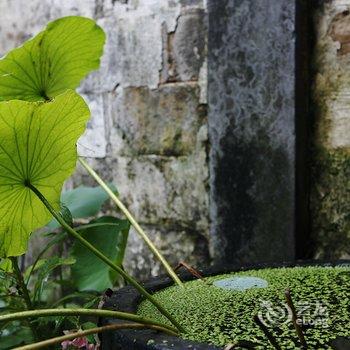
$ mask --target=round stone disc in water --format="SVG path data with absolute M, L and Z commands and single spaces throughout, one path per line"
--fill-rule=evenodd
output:
M 257 277 L 243 276 L 241 277 L 231 277 L 220 280 L 215 281 L 213 284 L 216 286 L 220 288 L 232 290 L 243 291 L 253 288 L 265 288 L 268 286 L 268 282 L 265 280 Z

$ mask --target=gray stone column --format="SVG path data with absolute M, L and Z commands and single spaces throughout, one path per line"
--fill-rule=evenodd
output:
M 208 85 L 210 156 L 210 183 L 212 254 L 216 262 L 242 262 L 290 260 L 295 258 L 295 165 L 296 161 L 295 112 L 295 14 L 296 8 L 295 1 L 287 0 L 262 0 L 256 1 L 246 0 L 209 0 L 208 5 L 209 24 L 208 43 Z

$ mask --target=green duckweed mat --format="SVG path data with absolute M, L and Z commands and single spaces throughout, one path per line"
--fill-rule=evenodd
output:
M 187 332 L 181 336 L 185 339 L 222 346 L 244 340 L 260 344 L 256 349 L 274 349 L 269 343 L 263 332 L 253 320 L 254 315 L 258 315 L 274 335 L 282 349 L 297 349 L 301 347 L 291 320 L 290 313 L 285 301 L 285 290 L 289 288 L 301 322 L 308 345 L 310 349 L 331 349 L 329 342 L 339 336 L 350 337 L 350 266 L 343 267 L 310 267 L 278 268 L 246 271 L 206 278 L 205 282 L 198 280 L 185 283 L 185 288 L 171 287 L 156 293 L 155 296 L 176 319 L 185 327 Z M 223 279 L 241 277 L 245 276 L 260 278 L 267 282 L 267 287 L 258 288 L 254 287 L 244 290 L 230 290 L 217 287 L 213 283 Z M 147 300 L 139 305 L 138 314 L 162 322 L 169 323 Z

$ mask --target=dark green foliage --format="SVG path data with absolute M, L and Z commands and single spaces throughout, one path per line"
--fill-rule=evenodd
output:
M 130 225 L 127 220 L 122 220 L 112 217 L 102 217 L 92 221 L 89 224 L 106 224 L 103 226 L 93 226 L 82 231 L 81 234 L 84 238 L 102 252 L 119 266 L 121 266 L 123 261 Z M 72 276 L 75 284 L 78 290 L 89 290 L 102 291 L 113 286 L 118 277 L 109 267 L 92 253 L 82 246 L 79 242 L 75 242 L 73 246 L 72 255 L 76 258 L 76 262 L 72 267 Z

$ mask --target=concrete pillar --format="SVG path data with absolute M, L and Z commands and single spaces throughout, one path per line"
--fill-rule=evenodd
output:
M 215 262 L 243 262 L 291 260 L 295 258 L 296 202 L 296 115 L 295 92 L 297 63 L 295 49 L 296 41 L 296 1 L 286 0 L 261 0 L 257 1 L 245 0 L 208 0 L 209 27 L 208 38 L 208 87 L 210 155 L 210 187 L 212 252 Z

